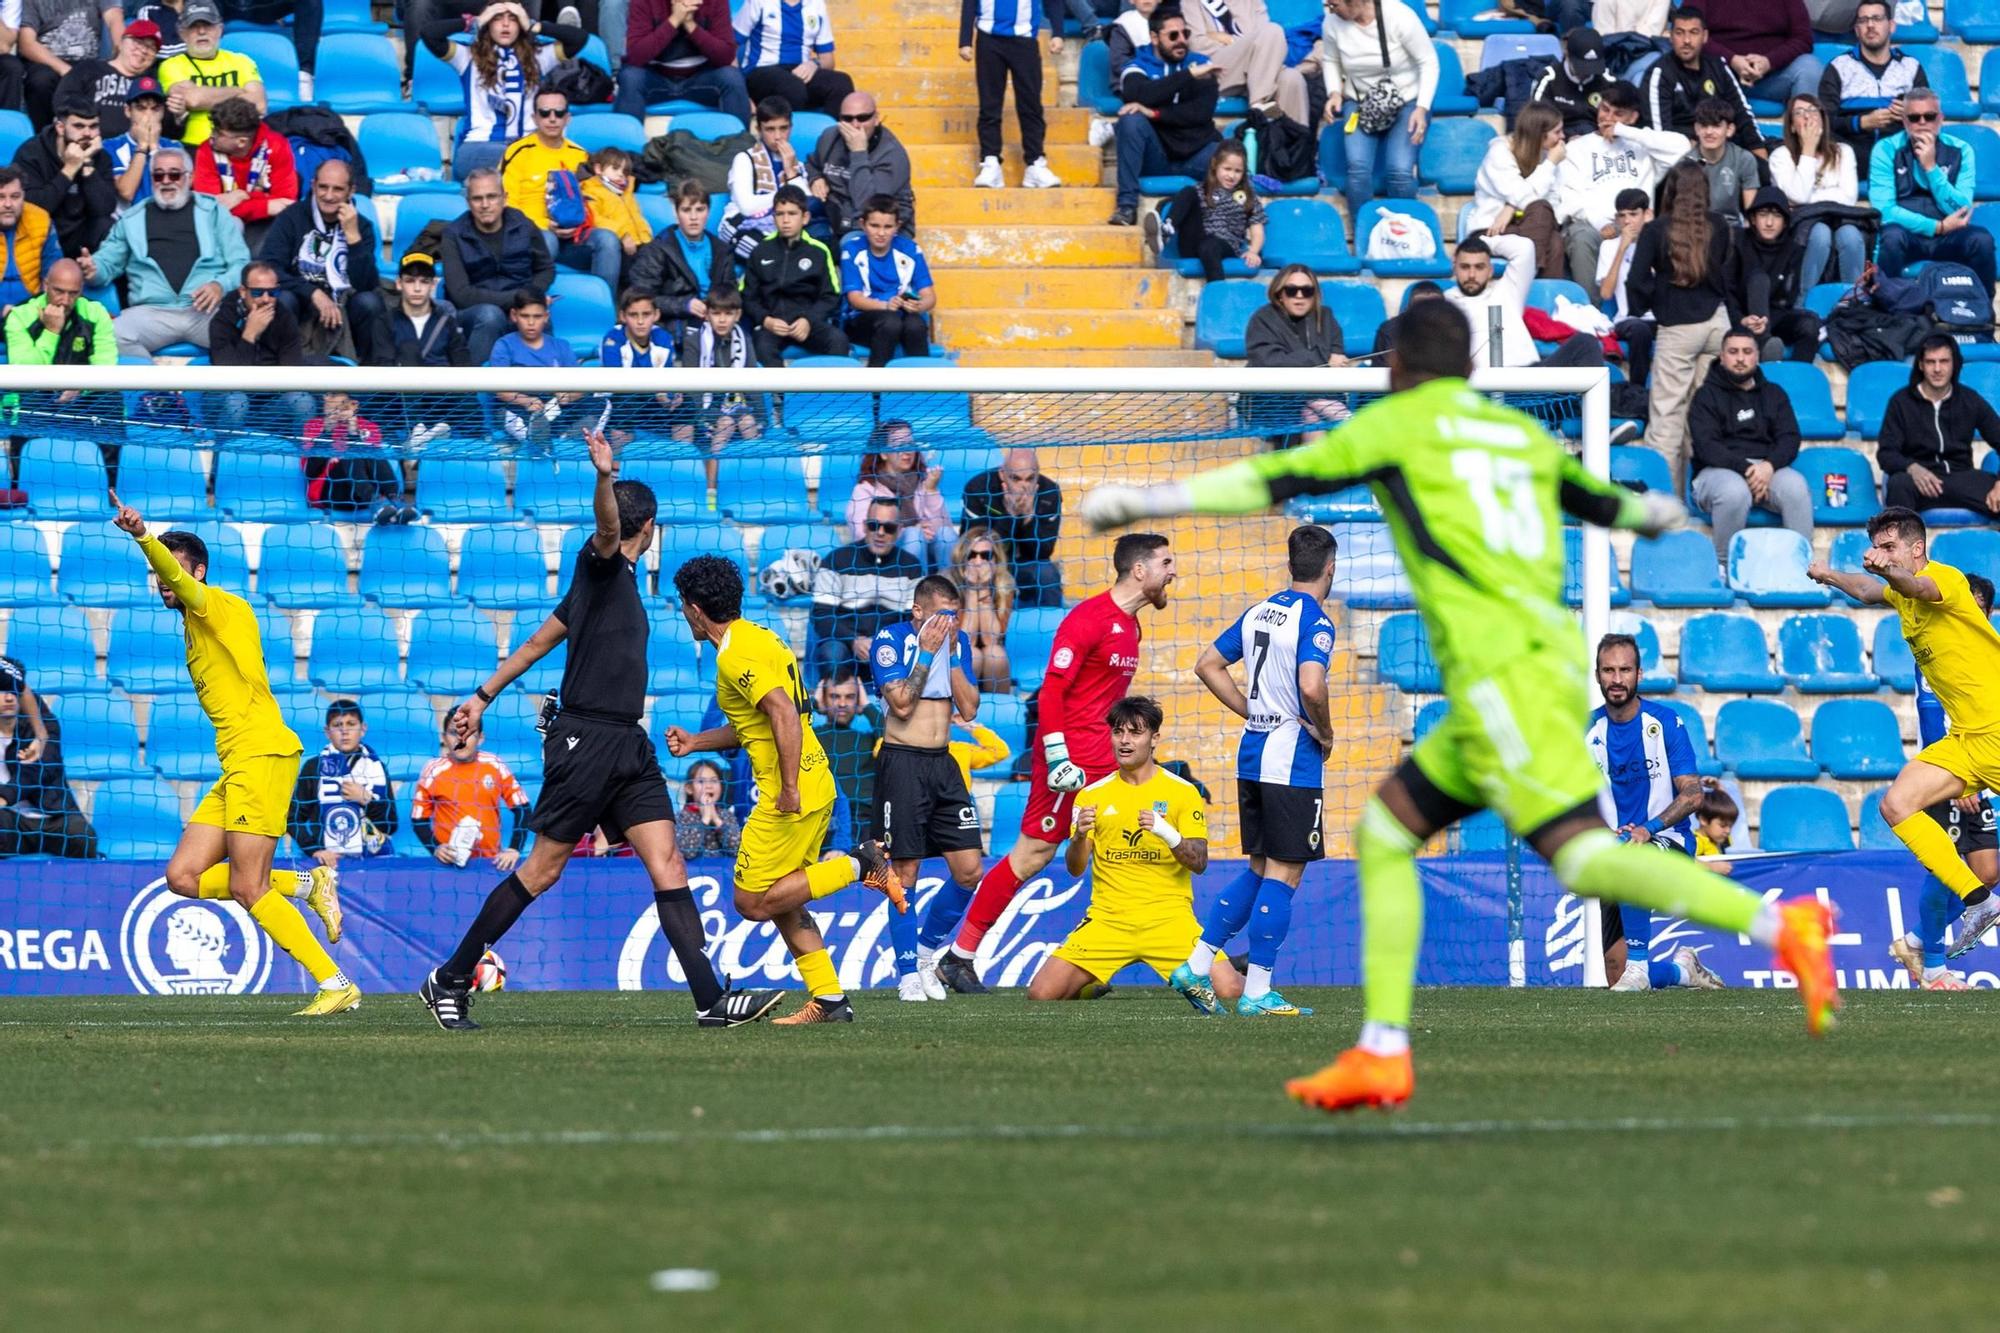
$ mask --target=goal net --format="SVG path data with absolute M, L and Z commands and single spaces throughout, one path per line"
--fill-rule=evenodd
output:
M 510 844 L 517 812 L 503 808 L 463 870 L 432 851 L 452 833 L 425 770 L 438 758 L 441 716 L 550 613 L 592 523 L 584 429 L 603 426 L 620 448 L 621 476 L 649 482 L 659 500 L 659 538 L 640 575 L 652 614 L 646 727 L 695 726 L 711 705 L 713 660 L 691 642 L 674 604 L 672 572 L 693 554 L 718 553 L 740 564 L 751 592 L 745 613 L 779 631 L 799 653 L 837 769 L 858 770 L 877 721 L 871 674 L 846 637 L 908 612 L 890 604 L 815 611 L 816 566 L 839 546 L 866 538 L 867 499 L 886 494 L 898 504 L 895 548 L 967 585 L 984 724 L 1008 752 L 975 768 L 975 791 L 992 855 L 1012 845 L 1025 801 L 1036 693 L 1064 610 L 1111 583 L 1110 537 L 1092 535 L 1074 514 L 1081 495 L 1099 482 L 1150 482 L 1310 437 L 1387 391 L 1386 371 L 849 369 L 804 365 L 771 372 L 200 367 L 8 368 L 4 386 L 16 505 L 0 512 L 6 547 L 6 647 L 60 738 L 61 778 L 75 803 L 0 852 L 129 861 L 132 889 L 153 876 L 218 764 L 184 667 L 178 618 L 161 607 L 130 540 L 109 525 L 109 486 L 156 530 L 188 528 L 207 542 L 212 583 L 248 597 L 261 616 L 273 693 L 312 762 L 329 741 L 328 704 L 356 700 L 396 828 L 337 782 L 303 778 L 279 864 L 309 865 L 310 843 L 342 850 L 345 879 L 412 940 L 450 942 L 494 877 L 485 856 Z M 1194 677 L 1196 655 L 1253 602 L 1286 585 L 1285 536 L 1299 522 L 1326 524 L 1339 540 L 1330 689 L 1336 734 L 1326 773 L 1323 837 L 1329 859 L 1302 891 L 1286 965 L 1301 984 L 1353 982 L 1360 958 L 1350 833 L 1367 794 L 1441 714 L 1437 670 L 1379 512 L 1359 488 L 1253 518 L 1192 517 L 1165 523 L 1180 569 L 1165 610 L 1140 612 L 1144 639 L 1134 690 L 1158 698 L 1168 718 L 1161 750 L 1208 791 L 1214 865 L 1196 895 L 1199 908 L 1239 857 L 1234 770 L 1239 723 Z M 1424 980 L 1462 985 L 1581 981 L 1596 932 L 1537 864 L 1482 815 L 1429 848 Z M 638 867 L 594 858 L 571 873 L 604 884 L 558 896 L 535 963 L 509 958 L 511 985 L 625 984 L 664 965 L 656 931 L 639 945 Z M 1608 469 L 1606 371 L 1482 371 L 1475 386 L 1533 414 L 1602 476 Z M 1083 908 L 1059 861 L 991 936 L 988 978 L 1018 985 Z M 543 773 L 534 709 L 561 677 L 560 649 L 489 710 L 484 745 L 533 797 Z M 1614 567 L 1603 532 L 1567 530 L 1570 599 L 1592 641 L 1606 629 Z M 731 932 L 742 961 L 763 959 L 773 942 L 727 910 L 728 860 L 700 857 L 712 933 Z M 835 934 L 866 943 L 859 982 L 879 980 L 888 948 L 874 904 L 858 898 L 831 913 Z M 35 869 L 0 868 L 0 906 L 33 898 Z M 849 828 L 867 831 L 866 782 L 849 794 Z M 691 763 L 665 760 L 678 799 Z

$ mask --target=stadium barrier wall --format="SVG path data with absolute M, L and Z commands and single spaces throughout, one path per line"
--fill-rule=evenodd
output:
M 0 866 L 0 996 L 305 992 L 311 983 L 232 903 L 180 899 L 164 889 L 160 863 L 13 862 Z M 1588 915 L 1533 856 L 1522 858 L 1521 951 L 1509 950 L 1506 857 L 1497 853 L 1424 860 L 1427 938 L 1419 978 L 1424 985 L 1507 985 L 1512 954 L 1528 985 L 1582 985 Z M 661 935 L 642 870 L 631 860 L 575 862 L 559 887 L 528 912 L 502 945 L 511 989 L 658 989 L 682 986 Z M 433 861 L 389 858 L 369 863 L 347 862 L 342 883 L 347 926 L 335 959 L 369 991 L 408 992 L 451 947 L 491 886 L 492 875 L 444 868 Z M 1833 950 L 1844 988 L 1906 988 L 1909 977 L 1884 952 L 1913 916 L 1921 873 L 1905 852 L 1755 857 L 1734 863 L 1737 881 L 1769 897 L 1817 891 L 1842 912 Z M 1330 860 L 1308 868 L 1278 978 L 1285 985 L 1355 985 L 1359 979 L 1358 896 L 1354 863 Z M 987 938 L 978 966 L 988 984 L 1020 987 L 1085 914 L 1086 887 L 1064 876 L 1033 880 Z M 795 987 L 790 958 L 770 925 L 744 922 L 728 906 L 728 863 L 695 862 L 690 869 L 719 971 L 747 983 Z M 857 989 L 894 984 L 885 899 L 851 888 L 816 906 L 844 986 Z M 1792 985 L 1748 940 L 1656 917 L 1654 949 L 1708 945 L 1702 957 L 1734 988 Z M 2000 950 L 1989 941 L 1968 957 L 1972 985 L 2000 988 Z M 1197 912 L 1242 865 L 1219 860 L 1196 883 Z M 913 910 L 921 912 L 940 881 L 942 863 L 926 863 Z M 1113 979 L 1120 985 L 1158 986 L 1150 971 L 1136 966 Z

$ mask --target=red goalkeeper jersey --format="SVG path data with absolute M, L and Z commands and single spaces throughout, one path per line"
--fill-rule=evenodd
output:
M 1105 715 L 1113 704 L 1125 697 L 1138 667 L 1141 632 L 1138 620 L 1120 608 L 1107 590 L 1080 603 L 1063 618 L 1055 634 L 1044 683 L 1039 694 L 1035 764 L 1042 765 L 1041 737 L 1053 732 L 1064 735 L 1072 761 L 1092 774 L 1106 773 L 1115 767 Z

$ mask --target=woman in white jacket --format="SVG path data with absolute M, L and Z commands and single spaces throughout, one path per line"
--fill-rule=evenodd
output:
M 1510 134 L 1491 141 L 1476 177 L 1473 208 L 1467 219 L 1467 234 L 1518 235 L 1534 243 L 1538 276 L 1550 279 L 1564 276 L 1565 262 L 1561 231 L 1553 209 L 1556 171 L 1564 156 L 1563 114 L 1551 102 L 1531 101 L 1523 107 Z
M 1772 180 L 1795 208 L 1817 202 L 1854 206 L 1858 204 L 1857 165 L 1853 149 L 1837 140 L 1824 107 L 1814 95 L 1796 94 L 1786 104 L 1782 125 L 1783 144 L 1770 154 L 1769 164 Z M 1836 281 L 1850 285 L 1860 280 L 1867 261 L 1866 237 L 1860 228 L 1848 222 L 1835 226 L 1826 221 L 1812 221 L 1806 231 L 1802 270 L 1804 288 L 1825 280 L 1829 256 L 1836 260 Z
M 1431 39 L 1417 15 L 1399 0 L 1327 0 L 1327 15 L 1323 27 L 1323 73 L 1328 95 L 1326 113 L 1329 124 L 1339 117 L 1346 162 L 1345 196 L 1351 220 L 1373 195 L 1373 178 L 1378 155 L 1386 156 L 1386 197 L 1411 199 L 1416 193 L 1416 159 L 1425 135 L 1439 74 L 1439 61 Z M 1400 99 L 1400 108 L 1386 128 L 1376 133 L 1363 133 L 1355 119 L 1362 103 L 1386 82 Z

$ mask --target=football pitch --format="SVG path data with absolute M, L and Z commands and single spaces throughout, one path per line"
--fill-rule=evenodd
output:
M 1987 1152 L 2000 1130 L 2000 1066 L 1984 1041 L 2000 995 L 1854 994 L 1833 1040 L 1810 1044 L 1789 992 L 1614 994 L 1548 990 L 1423 991 L 1418 998 L 1418 1096 L 1405 1113 L 1334 1120 L 1285 1101 L 1281 1081 L 1323 1063 L 1353 1036 L 1356 991 L 1296 992 L 1321 1013 L 1304 1021 L 1201 1019 L 1165 990 L 1120 989 L 1098 1003 L 1032 1007 L 1015 993 L 902 1006 L 882 992 L 862 997 L 856 1026 L 697 1032 L 684 995 L 520 993 L 483 997 L 480 1034 L 442 1034 L 411 996 L 371 995 L 358 1014 L 314 1023 L 286 1018 L 297 998 L 15 1000 L 0 1004 L 0 1325 L 13 1329 L 1119 1329 L 1992 1328 L 1992 1261 L 2000 1220 Z

